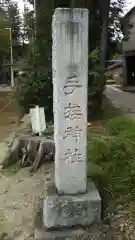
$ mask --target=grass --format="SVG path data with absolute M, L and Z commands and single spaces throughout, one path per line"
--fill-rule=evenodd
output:
M 101 133 L 94 135 L 89 134 L 88 141 L 88 176 L 92 177 L 99 189 L 102 196 L 108 200 L 108 198 L 118 199 L 121 197 L 129 202 L 129 206 L 131 211 L 135 213 L 135 201 L 134 203 L 135 195 L 135 123 L 134 119 L 130 117 L 122 116 L 120 111 L 112 106 L 110 102 L 105 100 L 103 108 L 102 123 L 109 135 L 105 135 L 105 136 Z
M 128 137 L 135 136 L 135 122 L 133 118 L 128 116 L 119 116 L 109 120 L 107 124 L 107 128 L 110 134 L 113 135 L 117 136 L 118 135 L 125 134 L 130 136 Z
M 102 120 L 107 120 L 112 119 L 114 118 L 122 115 L 121 110 L 117 108 L 112 105 L 111 101 L 104 96 L 104 100 L 102 106 L 102 115 L 100 116 Z

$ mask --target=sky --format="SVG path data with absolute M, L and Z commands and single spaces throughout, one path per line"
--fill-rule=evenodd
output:
M 125 13 L 127 13 L 131 8 L 135 6 L 135 0 L 128 0 L 128 3 L 126 8 L 125 9 Z
M 24 6 L 23 0 L 16 0 L 16 1 L 18 4 L 20 11 L 23 12 Z
M 20 11 L 22 14 L 24 11 L 24 1 L 26 4 L 27 0 L 15 0 L 18 4 Z
M 125 13 L 127 13 L 134 5 L 135 7 L 135 0 L 128 0 L 128 5 L 125 9 Z M 24 10 L 24 2 L 27 0 L 14 0 L 18 3 L 20 10 L 20 12 L 23 12 Z

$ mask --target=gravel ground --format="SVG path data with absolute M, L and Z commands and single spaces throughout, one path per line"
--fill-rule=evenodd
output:
M 42 198 L 45 196 L 45 181 L 51 178 L 52 172 L 52 164 L 45 164 L 37 173 L 31 176 L 29 172 L 29 168 L 22 169 L 16 173 L 12 175 L 9 171 L 0 174 L 0 235 L 0 239 L 8 240 L 10 239 L 19 240 L 33 240 L 34 238 L 33 234 L 34 230 L 34 222 L 35 216 Z M 109 207 L 105 212 L 105 216 L 103 222 L 97 226 L 93 226 L 88 230 L 84 239 L 97 240 L 135 240 L 135 228 L 125 205 L 118 203 L 115 209 L 114 203 L 110 203 Z M 2 233 L 7 233 L 10 238 L 9 238 L 5 234 L 5 238 L 3 238 L 4 234 Z M 80 239 L 79 237 L 75 239 Z
M 33 175 L 30 174 L 30 168 L 23 168 L 16 172 L 14 168 L 10 168 L 6 170 L 0 170 L 0 240 L 7 239 L 7 233 L 10 239 L 22 240 L 32 238 L 33 240 L 33 235 L 34 229 L 33 229 L 36 212 L 38 208 L 41 201 L 40 201 L 45 195 L 45 181 L 51 176 L 52 172 L 52 163 L 46 163 Z M 3 157 L 6 153 L 8 149 L 8 145 L 10 145 L 14 138 L 16 134 L 17 136 L 29 131 L 29 116 L 27 115 L 23 118 L 19 127 L 15 125 L 11 127 L 9 126 L 10 120 L 4 124 L 4 114 L 0 124 L 0 131 L 3 130 L 3 133 L 0 139 L 0 163 Z
M 50 176 L 52 171 L 51 164 L 45 164 L 37 173 L 32 176 L 30 175 L 29 168 L 22 169 L 15 174 L 11 174 L 11 170 L 4 173 L 1 173 L 0 178 L 0 234 L 7 233 L 15 239 L 19 237 L 19 239 L 25 239 L 33 234 L 33 224 L 37 208 L 40 201 L 44 196 L 45 192 L 45 180 Z
M 52 164 L 45 164 L 37 173 L 31 176 L 29 172 L 29 168 L 22 169 L 16 173 L 12 173 L 11 169 L 6 172 L 0 172 L 0 240 L 9 240 L 6 235 L 6 232 L 12 239 L 19 240 L 33 240 L 33 225 L 35 217 L 36 211 L 41 200 L 45 194 L 45 183 L 46 179 L 50 178 L 52 173 Z M 122 204 L 118 203 L 116 207 L 112 209 L 111 203 L 106 212 L 104 220 L 99 226 L 93 226 L 90 230 L 91 233 L 87 235 L 85 239 L 98 240 L 135 240 L 135 226 L 126 206 Z M 135 114 L 135 94 L 126 92 L 118 91 L 110 87 L 107 87 L 105 92 L 107 97 L 111 100 L 116 107 L 120 108 L 126 114 Z M 2 141 L 1 137 L 0 141 Z

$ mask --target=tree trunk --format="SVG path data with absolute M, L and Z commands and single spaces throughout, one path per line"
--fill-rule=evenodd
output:
M 70 3 L 70 7 L 73 8 L 83 8 L 87 7 L 87 1 L 85 0 L 71 0 Z
M 105 72 L 106 62 L 107 45 L 108 37 L 108 32 L 109 16 L 109 12 L 110 0 L 104 0 L 104 4 L 102 0 L 99 0 L 100 5 L 102 12 L 102 28 L 100 44 L 100 71 L 101 81 L 104 86 L 105 81 L 104 70 Z
M 31 168 L 31 172 L 36 172 L 39 167 L 43 164 L 48 161 L 54 160 L 55 149 L 54 142 L 53 140 L 46 139 L 43 137 L 35 137 L 25 136 L 23 137 L 15 138 L 10 149 L 5 158 L 3 162 L 3 168 L 6 168 L 11 165 L 18 162 L 21 167 L 26 167 L 30 166 Z
M 71 2 L 70 7 L 73 8 L 75 7 L 75 0 L 71 0 Z

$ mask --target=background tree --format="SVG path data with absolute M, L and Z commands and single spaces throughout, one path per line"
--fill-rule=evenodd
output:
M 6 83 L 10 82 L 10 64 L 11 62 L 10 49 L 12 45 L 13 55 L 13 62 L 15 63 L 21 55 L 22 53 L 21 44 L 20 33 L 21 33 L 20 29 L 21 25 L 21 21 L 19 11 L 18 6 L 14 1 L 8 0 L 2 0 L 1 3 L 1 12 L 2 10 L 4 14 L 1 14 L 1 22 L 5 23 L 3 24 L 5 25 L 1 24 L 0 28 L 1 28 L 0 32 L 2 37 L 0 41 L 2 41 L 3 37 L 4 36 L 5 36 L 4 43 L 4 49 L 3 56 L 0 52 L 0 56 L 2 56 L 2 60 L 1 61 L 3 66 L 0 70 L 1 76 L 1 82 Z M 12 36 L 10 36 L 10 31 L 11 33 Z M 3 46 L 1 43 L 0 45 Z
M 106 65 L 106 61 L 107 57 L 110 58 L 117 52 L 117 44 L 119 41 L 119 16 L 121 12 L 121 7 L 125 1 L 123 0 L 116 0 L 112 1 L 108 0 L 103 1 L 99 0 L 54 0 L 48 1 L 40 0 L 36 0 L 36 19 L 34 19 L 33 12 L 27 12 L 27 18 L 31 21 L 27 22 L 27 28 L 26 34 L 29 39 L 29 59 L 29 63 L 33 69 L 31 73 L 26 76 L 27 82 L 23 83 L 27 91 L 23 89 L 23 94 L 27 92 L 27 104 L 27 109 L 29 109 L 29 105 L 34 104 L 45 105 L 47 113 L 52 119 L 52 97 L 53 93 L 52 86 L 52 65 L 51 61 L 52 53 L 52 29 L 51 25 L 52 21 L 52 16 L 55 8 L 60 7 L 87 7 L 90 13 L 89 18 L 89 87 L 89 109 L 91 109 L 90 115 L 92 115 L 95 110 L 99 110 L 100 104 L 101 106 L 104 87 L 104 72 Z M 34 34 L 33 24 L 36 21 L 36 36 L 33 38 Z M 30 40 L 30 37 L 35 40 L 33 44 Z M 33 59 L 33 45 L 34 47 L 34 62 Z M 32 96 L 33 93 L 33 98 L 29 100 L 29 96 Z M 30 3 L 33 4 L 33 0 L 29 0 Z M 41 86 L 37 90 L 37 86 Z M 31 85 L 31 88 L 26 85 Z M 33 34 L 30 36 L 29 32 Z M 27 63 L 28 59 L 25 59 Z
M 13 1 L 9 1 L 8 5 L 7 6 L 7 19 L 10 20 L 10 26 L 12 33 L 12 39 L 13 55 L 14 61 L 17 61 L 20 56 L 21 58 L 21 49 L 20 45 L 21 37 L 21 32 L 20 30 L 21 26 L 21 22 L 20 15 L 17 3 L 16 3 Z
M 7 28 L 9 27 L 9 22 L 6 21 L 6 15 L 5 11 L 1 8 L 0 9 L 0 57 L 2 58 L 3 55 L 4 57 L 7 53 L 7 49 L 9 45 L 9 42 L 8 33 L 6 29 Z
M 3 63 L 7 61 L 9 53 L 9 47 L 10 43 L 9 38 L 9 31 L 6 29 L 9 27 L 9 23 L 10 22 L 6 21 L 6 13 L 4 9 L 2 8 L 0 8 L 0 82 L 3 83 L 4 81 L 4 77 L 5 73 L 3 67 Z

